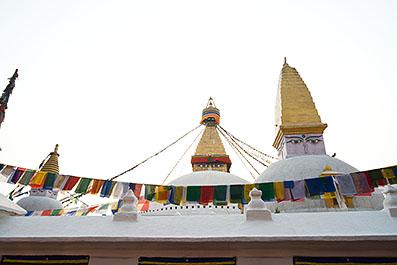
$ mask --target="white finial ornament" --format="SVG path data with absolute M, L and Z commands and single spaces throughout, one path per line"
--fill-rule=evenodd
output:
M 266 208 L 266 206 L 265 202 L 261 199 L 262 193 L 263 192 L 255 188 L 254 188 L 250 191 L 249 195 L 251 199 L 246 209 L 245 214 L 246 221 L 264 220 L 271 221 L 272 219 L 271 212 L 270 210 Z
M 383 203 L 385 212 L 386 211 L 388 211 L 392 218 L 393 217 L 397 217 L 397 186 L 393 185 L 387 185 L 384 191 L 384 193 L 386 196 L 384 201 Z
M 128 190 L 127 192 L 122 199 L 122 205 L 119 210 L 113 217 L 113 221 L 137 221 L 138 217 L 138 211 L 136 206 L 138 201 L 132 190 Z

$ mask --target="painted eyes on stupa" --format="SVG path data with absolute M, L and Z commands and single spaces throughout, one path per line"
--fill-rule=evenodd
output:
M 287 142 L 287 143 L 291 143 L 296 144 L 301 143 L 304 141 L 301 139 L 292 139 L 288 141 Z
M 308 139 L 305 141 L 311 143 L 315 144 L 321 141 L 320 139 Z

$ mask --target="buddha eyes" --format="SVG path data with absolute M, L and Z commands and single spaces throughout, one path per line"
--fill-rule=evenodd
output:
M 294 144 L 301 143 L 304 141 L 301 139 L 292 139 L 287 142 L 288 143 L 293 143 Z
M 299 143 L 303 143 L 301 142 L 305 141 L 309 143 L 316 144 L 322 140 L 319 139 L 292 139 L 288 141 L 286 142 L 288 143 L 297 144 Z
M 321 140 L 317 139 L 308 139 L 307 141 L 311 143 L 317 143 Z

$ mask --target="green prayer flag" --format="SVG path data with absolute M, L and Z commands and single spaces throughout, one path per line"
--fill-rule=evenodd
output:
M 30 169 L 26 170 L 18 182 L 20 184 L 25 185 L 29 185 L 31 179 L 34 175 L 36 171 L 32 170 L 28 170 Z
M 51 216 L 58 216 L 58 214 L 63 210 L 61 209 L 55 209 L 57 210 L 53 210 L 51 214 Z
M 262 191 L 262 197 L 261 195 L 262 200 L 266 201 L 270 201 L 274 200 L 275 195 L 274 192 L 274 186 L 272 182 L 268 183 L 262 183 L 258 184 L 258 189 Z
M 92 180 L 93 179 L 85 178 L 81 178 L 75 190 L 76 193 L 85 193 L 87 191 L 90 184 Z
M 43 187 L 45 189 L 52 189 L 54 185 L 54 183 L 58 175 L 59 174 L 51 173 L 47 173 L 46 176 L 45 181 Z
M 380 169 L 374 169 L 376 170 L 371 170 L 367 172 L 367 173 L 372 181 L 374 181 L 379 180 L 384 178 L 382 173 Z
M 144 195 L 146 200 L 152 201 L 154 199 L 155 195 L 155 190 L 156 186 L 155 185 L 145 184 L 145 193 Z
M 242 203 L 242 200 L 244 196 L 244 185 L 231 185 L 230 188 L 230 203 Z
M 187 189 L 187 193 L 186 200 L 189 202 L 198 202 L 200 201 L 200 197 L 201 187 L 199 186 L 188 186 Z
M 227 187 L 226 185 L 222 185 L 220 186 L 215 186 L 214 191 L 214 197 L 213 204 L 216 205 L 227 205 Z

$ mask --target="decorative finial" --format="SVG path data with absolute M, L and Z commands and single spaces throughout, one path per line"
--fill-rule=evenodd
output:
M 54 153 L 57 154 L 58 154 L 58 150 L 59 146 L 60 145 L 56 144 L 54 149 Z
M 262 199 L 261 197 L 263 192 L 255 188 L 254 188 L 250 191 L 249 195 L 251 199 L 246 208 L 245 213 L 246 221 L 265 220 L 269 221 L 272 220 L 272 216 L 270 210 L 266 208 L 266 204 L 265 203 Z
M 287 59 L 288 58 L 284 57 L 284 65 L 283 63 L 284 66 L 287 65 Z
M 127 192 L 122 199 L 122 205 L 119 210 L 113 217 L 113 221 L 137 221 L 138 215 L 137 204 L 138 200 L 134 194 L 134 193 L 131 189 L 127 191 Z
M 323 171 L 332 171 L 332 167 L 330 165 L 326 165 L 325 167 L 324 165 Z

